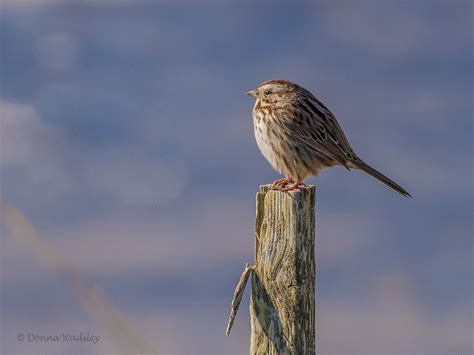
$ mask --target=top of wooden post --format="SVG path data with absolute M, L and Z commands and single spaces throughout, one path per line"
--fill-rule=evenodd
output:
M 272 184 L 263 184 L 265 185 L 260 185 L 260 190 L 261 192 L 265 192 L 271 189 Z M 301 184 L 305 187 L 309 189 L 315 188 L 315 186 L 313 185 Z M 296 192 L 301 191 L 303 190 L 297 189 L 293 190 L 288 192 Z M 274 191 L 279 191 L 277 190 L 271 190 Z
M 314 193 L 315 191 L 315 186 L 313 185 L 303 185 L 305 188 L 305 190 L 297 189 L 285 192 L 277 190 L 271 190 L 271 184 L 266 184 L 264 185 L 260 185 L 259 189 L 259 193 L 265 194 L 269 192 L 289 194 L 294 197 L 301 196 L 305 193 L 310 192 Z

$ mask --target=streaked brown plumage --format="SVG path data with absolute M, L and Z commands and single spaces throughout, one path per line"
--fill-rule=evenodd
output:
M 317 175 L 321 169 L 333 166 L 343 166 L 349 170 L 352 168 L 359 169 L 369 174 L 404 196 L 411 196 L 407 191 L 390 179 L 368 165 L 356 155 L 332 112 L 310 92 L 294 83 L 283 80 L 271 80 L 261 84 L 257 88 L 246 93 L 256 98 L 253 113 L 254 132 L 258 147 L 264 156 L 277 171 L 287 177 L 273 182 L 273 188 L 285 191 L 302 188 L 301 183 L 307 177 Z M 291 186 L 286 186 L 292 179 L 296 181 Z

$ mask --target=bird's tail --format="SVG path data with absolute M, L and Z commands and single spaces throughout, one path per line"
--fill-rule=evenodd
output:
M 403 196 L 408 197 L 412 196 L 403 188 L 392 180 L 370 166 L 361 160 L 351 161 L 351 165 L 355 168 L 359 169 L 365 172 L 380 181 L 386 185 L 399 193 Z

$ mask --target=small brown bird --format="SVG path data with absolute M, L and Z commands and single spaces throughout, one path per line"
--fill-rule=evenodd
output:
M 355 154 L 334 115 L 326 106 L 307 90 L 294 83 L 284 80 L 270 80 L 261 84 L 254 90 L 247 92 L 247 95 L 255 96 L 256 100 L 253 110 L 253 116 L 254 132 L 258 147 L 264 156 L 274 168 L 286 177 L 273 182 L 272 188 L 277 190 L 286 191 L 305 188 L 300 185 L 305 178 L 317 175 L 323 168 L 335 166 L 342 166 L 349 170 L 352 168 L 362 170 L 377 179 L 404 196 L 411 197 L 407 191 L 386 176 L 369 166 Z M 294 179 L 294 183 L 288 185 Z

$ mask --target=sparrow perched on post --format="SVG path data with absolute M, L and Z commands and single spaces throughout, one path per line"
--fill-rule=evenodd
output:
M 261 84 L 254 90 L 247 92 L 247 95 L 255 96 L 256 100 L 253 110 L 253 118 L 254 132 L 257 144 L 261 152 L 271 165 L 286 177 L 273 182 L 272 189 L 287 191 L 304 188 L 300 184 L 307 177 L 316 175 L 324 168 L 335 166 L 343 166 L 349 170 L 353 168 L 364 171 L 404 196 L 411 197 L 409 193 L 399 185 L 367 164 L 356 155 L 332 112 L 326 106 L 307 90 L 292 82 L 283 80 L 270 80 Z M 288 185 L 294 179 L 294 183 Z

